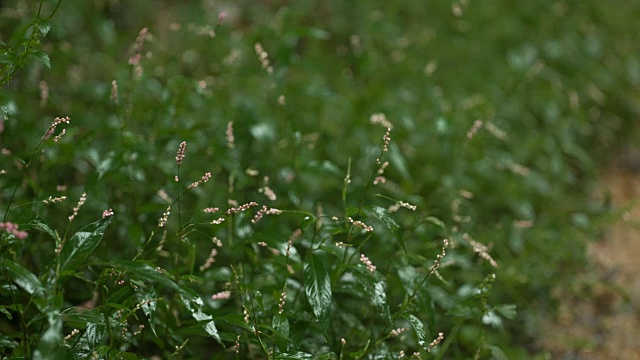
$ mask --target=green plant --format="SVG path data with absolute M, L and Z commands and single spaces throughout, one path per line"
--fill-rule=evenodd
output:
M 630 22 L 619 10 L 604 9 L 596 2 L 544 6 L 508 3 L 435 3 L 426 9 L 421 2 L 297 2 L 286 5 L 268 1 L 221 8 L 210 2 L 61 2 L 44 48 L 56 62 L 48 72 L 38 63 L 26 63 L 24 77 L 17 76 L 1 99 L 5 112 L 0 133 L 0 205 L 3 212 L 2 255 L 3 356 L 27 357 L 50 350 L 84 359 L 140 357 L 231 358 L 238 343 L 238 358 L 390 358 L 419 351 L 422 358 L 527 358 L 535 355 L 535 316 L 552 308 L 551 288 L 565 284 L 585 265 L 584 242 L 600 227 L 606 208 L 588 198 L 600 151 L 617 138 L 637 109 L 633 104 L 635 54 L 626 47 Z M 57 113 L 74 119 L 59 142 L 51 143 L 58 129 L 32 151 Z M 43 200 L 85 198 L 86 203 L 70 223 L 74 208 L 65 201 L 45 205 Z M 184 141 L 188 149 L 177 164 L 174 155 Z M 0 31 L 10 31 L 16 23 L 1 22 Z M 95 221 L 106 208 L 115 214 Z M 438 346 L 425 350 L 443 333 Z

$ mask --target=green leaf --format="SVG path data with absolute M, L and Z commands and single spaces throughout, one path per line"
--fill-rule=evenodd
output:
M 429 337 L 428 330 L 426 330 L 423 324 L 416 316 L 410 314 L 405 317 L 411 324 L 415 331 L 418 339 L 418 343 L 421 348 L 426 351 L 429 343 L 430 343 Z
M 296 352 L 294 353 L 286 353 L 276 354 L 276 355 L 275 359 L 290 360 L 310 360 L 315 358 L 312 354 L 301 352 Z
M 506 304 L 495 307 L 495 310 L 503 316 L 508 319 L 511 320 L 515 319 L 517 315 L 517 306 L 514 304 Z
M 10 312 L 4 307 L 0 307 L 0 313 L 2 313 L 10 320 L 14 319 L 13 318 Z
M 39 30 L 42 36 L 46 36 L 49 32 L 51 28 L 51 26 L 49 22 L 44 20 L 40 20 L 35 23 L 35 27 Z
M 37 360 L 52 359 L 59 359 L 68 358 L 64 356 L 64 351 L 62 329 L 63 321 L 62 323 L 62 318 L 58 310 L 52 310 L 47 312 L 47 320 L 49 326 L 40 339 L 40 341 L 36 350 L 33 355 L 33 359 Z
M 113 217 L 106 217 L 84 227 L 76 233 L 64 244 L 59 257 L 60 265 L 60 272 L 68 269 L 74 271 L 84 262 L 89 255 L 99 244 L 107 227 L 110 223 Z
M 218 318 L 217 319 L 217 320 L 226 322 L 226 323 L 240 327 L 248 331 L 252 332 L 255 330 L 253 326 L 249 324 L 246 324 L 244 320 L 244 315 L 240 314 L 236 314 L 230 313 Z
M 320 257 L 312 253 L 306 257 L 303 268 L 305 292 L 313 310 L 322 327 L 326 337 L 328 337 L 329 327 L 329 314 L 331 306 L 331 301 L 332 293 L 330 277 Z
M 48 68 L 50 69 L 51 68 L 50 59 L 48 55 L 46 53 L 37 51 L 30 54 L 32 55 L 39 61 Z
M 282 314 L 277 314 L 273 316 L 272 325 L 273 329 L 274 327 L 275 333 L 274 340 L 278 348 L 282 351 L 286 350 L 287 346 L 290 342 L 289 337 L 290 330 L 290 326 L 286 315 Z
M 436 226 L 442 230 L 446 230 L 446 227 L 443 221 L 435 217 L 431 216 L 430 216 L 426 218 L 426 222 L 430 223 Z
M 499 347 L 491 345 L 488 345 L 487 347 L 491 352 L 493 359 L 498 360 L 508 360 L 508 358 L 506 355 Z
M 36 216 L 34 219 L 29 222 L 29 223 L 32 227 L 33 228 L 44 232 L 48 234 L 52 239 L 57 240 L 58 240 L 58 238 L 55 233 L 43 220 L 40 216 Z
M 391 324 L 391 317 L 386 295 L 384 281 L 378 281 L 372 273 L 361 264 L 355 267 L 355 275 L 363 286 L 366 293 L 369 297 L 372 305 L 374 305 L 378 311 L 378 314 L 382 316 Z
M 371 215 L 383 223 L 383 225 L 394 233 L 404 253 L 406 253 L 405 243 L 402 234 L 400 226 L 396 223 L 394 219 L 388 215 L 387 209 L 377 206 L 369 206 L 364 210 L 370 215 Z
M 181 294 L 189 297 L 193 297 L 196 295 L 182 287 L 164 274 L 144 261 L 139 260 L 135 261 L 131 261 L 122 259 L 114 259 L 109 263 L 118 269 L 124 269 L 135 275 L 136 279 L 143 283 L 154 282 L 175 290 Z
M 12 281 L 29 294 L 39 298 L 43 298 L 45 294 L 45 288 L 34 274 L 20 265 L 12 261 L 2 261 L 0 264 L 0 268 L 6 269 Z
M 399 231 L 400 227 L 395 221 L 394 219 L 389 216 L 386 209 L 378 206 L 368 206 L 366 209 L 368 214 L 372 215 L 383 223 L 385 227 L 394 232 Z
M 212 316 L 203 312 L 202 309 L 204 307 L 204 303 L 200 297 L 191 297 L 181 294 L 181 298 L 185 306 L 191 314 L 193 318 L 200 322 L 204 322 L 201 327 L 210 335 L 221 345 L 224 347 L 224 344 L 221 339 L 214 322 Z
M 393 166 L 400 174 L 405 180 L 410 180 L 410 175 L 408 169 L 407 163 L 398 145 L 394 142 L 389 144 L 389 150 L 390 161 L 393 165 Z
M 153 300 L 158 298 L 157 297 L 155 290 L 152 286 L 137 286 L 135 290 L 138 302 L 143 304 L 141 307 L 144 313 L 147 318 L 152 331 L 157 338 L 157 335 L 155 327 L 156 319 L 156 315 L 157 301 Z

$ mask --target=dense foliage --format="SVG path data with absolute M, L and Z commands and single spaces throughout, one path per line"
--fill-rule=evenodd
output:
M 593 177 L 612 145 L 624 141 L 639 114 L 640 60 L 635 44 L 640 1 L 613 4 L 597 1 L 477 2 L 463 1 L 235 1 L 22 1 L 3 1 L 0 13 L 0 217 L 0 353 L 6 358 L 249 358 L 253 359 L 526 358 L 545 355 L 536 345 L 539 313 L 553 311 L 552 288 L 568 283 L 585 265 L 585 242 L 607 220 L 608 208 L 591 197 Z

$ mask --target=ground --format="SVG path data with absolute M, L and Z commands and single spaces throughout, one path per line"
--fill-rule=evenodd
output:
M 609 195 L 613 205 L 622 211 L 621 218 L 604 232 L 601 239 L 589 245 L 589 256 L 593 266 L 586 274 L 580 275 L 575 288 L 567 289 L 558 289 L 556 295 L 560 300 L 560 311 L 552 323 L 546 325 L 541 341 L 541 346 L 551 352 L 553 359 L 579 359 L 592 360 L 601 359 L 640 360 L 640 204 L 634 204 L 640 197 L 640 155 L 627 152 L 616 161 L 601 176 L 601 189 L 603 196 Z

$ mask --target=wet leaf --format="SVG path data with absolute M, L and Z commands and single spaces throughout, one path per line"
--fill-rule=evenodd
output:
M 320 322 L 326 337 L 328 337 L 329 325 L 329 314 L 331 306 L 332 289 L 329 275 L 319 256 L 312 253 L 305 259 L 303 271 L 305 283 L 304 285 L 307 298 L 312 307 L 313 311 Z

